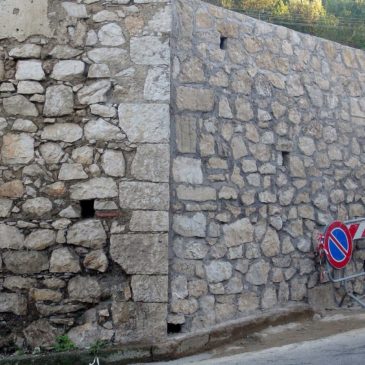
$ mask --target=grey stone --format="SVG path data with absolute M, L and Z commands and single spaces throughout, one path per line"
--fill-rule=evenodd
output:
M 277 294 L 275 288 L 271 287 L 267 287 L 264 291 L 262 297 L 261 305 L 262 309 L 269 309 L 273 307 L 277 304 Z
M 78 256 L 69 249 L 65 247 L 61 247 L 63 248 L 58 248 L 52 252 L 50 263 L 50 272 L 55 273 L 77 273 L 81 271 L 79 260 Z
M 196 125 L 196 121 L 195 117 L 182 115 L 183 116 L 175 116 L 176 142 L 178 151 L 182 153 L 196 153 L 197 138 Z
M 227 247 L 231 247 L 240 245 L 246 243 L 252 242 L 253 240 L 254 228 L 247 217 L 230 224 L 223 225 L 223 231 L 224 235 L 223 240 Z
M 93 21 L 99 23 L 99 22 L 112 21 L 117 21 L 118 19 L 118 17 L 116 13 L 111 11 L 105 10 L 103 10 L 93 15 Z M 130 1 L 126 2 L 127 3 Z
M 270 257 L 278 255 L 280 252 L 280 242 L 278 234 L 275 230 L 269 227 L 266 232 L 265 236 L 262 242 L 261 247 L 262 251 L 265 256 Z
M 69 123 L 57 123 L 50 126 L 46 126 L 43 131 L 41 137 L 42 139 L 47 140 L 58 141 L 62 141 L 71 143 L 76 141 L 82 138 L 83 133 L 81 128 L 77 124 Z
M 73 164 L 62 164 L 58 177 L 59 180 L 66 180 L 64 181 L 71 180 L 87 179 L 89 177 L 88 176 L 83 169 L 82 165 L 80 164 L 75 163 Z
M 241 312 L 245 313 L 249 313 L 259 308 L 260 300 L 260 299 L 256 293 L 247 291 L 245 291 L 239 296 L 238 301 L 238 310 Z
M 212 111 L 214 106 L 214 94 L 212 90 L 199 88 L 195 88 L 183 86 L 177 88 L 176 104 L 179 110 L 193 111 L 200 111 L 205 112 Z
M 130 41 L 130 51 L 131 59 L 135 64 L 150 65 L 169 65 L 170 61 L 170 50 L 168 41 L 164 41 L 158 37 L 152 36 L 145 36 L 141 37 L 132 37 Z
M 64 85 L 57 85 L 55 86 L 51 86 L 47 88 L 46 93 L 46 99 L 44 107 L 43 114 L 48 117 L 55 117 L 67 115 L 72 114 L 74 109 L 74 101 L 72 88 Z
M 13 130 L 24 132 L 28 132 L 33 133 L 31 132 L 36 132 L 38 128 L 37 127 L 32 121 L 28 120 L 20 119 L 16 119 L 13 124 L 12 129 Z
M 102 167 L 105 173 L 110 176 L 117 177 L 121 177 L 125 175 L 125 171 L 126 165 L 123 153 L 122 151 L 106 150 L 103 155 L 102 158 Z
M 144 99 L 152 101 L 170 101 L 170 82 L 168 68 L 166 67 L 155 67 L 150 69 L 149 70 L 146 79 L 144 87 Z
M 268 278 L 268 274 L 270 270 L 270 264 L 269 264 L 263 260 L 259 260 L 251 265 L 247 274 L 246 275 L 246 280 L 250 283 L 254 285 L 261 285 L 266 284 Z
M 168 210 L 169 206 L 169 185 L 165 183 L 133 182 L 125 181 L 119 184 L 119 193 L 120 207 L 123 209 L 133 209 L 138 210 L 142 209 L 153 210 Z
M 50 77 L 57 80 L 66 81 L 72 81 L 73 79 L 81 77 L 83 74 L 85 69 L 85 65 L 82 61 L 72 60 L 62 60 L 64 61 L 60 61 L 54 66 L 53 71 Z
M 173 162 L 173 176 L 175 182 L 184 182 L 192 184 L 203 184 L 203 175 L 201 163 L 201 159 L 195 159 L 186 157 L 182 157 L 178 156 L 180 157 L 175 158 Z
M 131 219 L 129 225 L 129 229 L 133 232 L 167 232 L 169 229 L 169 216 L 168 212 L 160 211 L 133 211 Z
M 236 106 L 237 114 L 236 116 L 239 120 L 247 122 L 253 119 L 254 115 L 253 110 L 251 104 L 248 100 L 242 98 L 238 98 L 236 101 Z
M 8 217 L 11 211 L 13 204 L 12 200 L 8 199 L 6 199 L 0 198 L 0 218 L 4 218 Z M 1 247 L 1 243 L 0 245 Z
M 23 316 L 27 314 L 27 300 L 25 296 L 19 294 L 9 293 L 0 293 L 0 313 L 12 313 L 19 316 Z
M 33 349 L 37 347 L 45 349 L 49 349 L 53 348 L 53 347 L 56 342 L 57 336 L 59 335 L 59 331 L 55 327 L 51 326 L 48 320 L 44 319 L 40 319 L 33 322 L 25 328 L 23 332 L 28 345 Z
M 4 135 L 3 139 L 3 143 L 1 151 L 2 159 L 3 163 L 11 165 L 18 164 L 27 164 L 33 159 L 34 155 L 34 139 L 30 136 L 24 133 L 19 134 L 8 134 Z
M 17 47 L 13 48 L 9 51 L 9 56 L 15 58 L 22 58 L 20 59 L 27 58 L 40 58 L 41 54 L 42 47 L 38 45 L 34 44 L 24 44 Z
M 112 235 L 111 238 L 110 254 L 112 259 L 121 266 L 124 271 L 128 274 L 140 274 L 144 275 L 167 274 L 168 266 L 167 234 L 123 234 L 121 235 Z M 144 260 L 140 260 L 142 256 Z
M 89 69 L 88 74 L 88 78 L 96 78 L 94 79 L 101 78 L 107 78 L 111 77 L 111 74 L 109 66 L 105 64 L 92 64 Z
M 197 301 L 194 297 L 189 299 L 176 299 L 171 302 L 171 311 L 174 313 L 181 313 L 187 315 L 191 315 L 195 313 L 198 310 L 199 306 Z
M 170 167 L 169 160 L 169 156 L 170 152 L 169 145 L 165 144 L 145 144 L 138 147 L 137 151 L 132 164 L 131 171 L 133 176 L 138 180 L 142 180 L 156 182 L 168 182 L 170 173 L 169 168 Z
M 102 47 L 104 48 L 95 48 L 91 50 L 87 53 L 89 59 L 93 62 L 97 64 L 118 65 L 118 69 L 120 67 L 127 66 L 129 58 L 128 57 L 128 53 L 126 50 L 119 48 L 108 48 Z
M 49 262 L 47 254 L 43 252 L 33 251 L 26 251 L 10 252 L 11 251 L 3 253 L 3 260 L 7 269 L 12 272 L 18 274 L 32 274 L 39 273 L 43 271 L 48 270 L 49 266 Z
M 113 198 L 118 196 L 117 186 L 114 180 L 110 178 L 101 177 L 99 178 L 93 178 L 88 181 L 75 184 L 70 187 L 70 195 L 71 199 L 76 200 L 103 199 L 108 198 Z
M 27 289 L 28 290 L 36 285 L 36 279 L 29 278 L 25 278 L 20 276 L 9 276 L 5 277 L 3 285 L 3 287 L 12 291 L 23 290 Z
M 116 126 L 100 118 L 98 119 L 89 121 L 85 126 L 85 137 L 89 140 L 103 141 L 118 140 L 123 140 L 125 136 L 123 134 L 120 129 Z
M 24 248 L 24 236 L 18 228 L 4 224 L 0 224 L 0 249 L 9 249 L 18 250 Z
M 82 18 L 88 18 L 88 16 L 86 8 L 84 4 L 78 4 L 70 2 L 62 2 L 62 6 L 66 12 L 69 17 Z
M 15 78 L 18 80 L 36 80 L 36 81 L 44 79 L 45 75 L 45 74 L 42 67 L 42 62 L 37 60 L 28 60 L 24 61 L 18 61 L 16 69 L 16 73 Z
M 42 94 L 44 93 L 44 89 L 42 85 L 39 82 L 35 81 L 21 81 L 18 83 L 18 87 L 17 90 L 19 94 Z
M 98 220 L 94 220 L 90 219 L 90 220 L 81 221 L 76 223 L 69 228 L 67 232 L 67 243 L 81 246 L 94 249 L 101 248 L 106 241 L 107 237 L 104 229 L 102 223 Z
M 107 24 L 102 26 L 99 31 L 98 33 L 98 37 L 101 44 L 101 45 L 106 46 L 120 46 L 124 44 L 125 43 L 125 39 L 123 35 L 122 28 L 118 25 L 115 23 L 109 23 Z
M 172 227 L 175 233 L 185 237 L 206 237 L 206 226 L 207 224 L 205 215 L 201 213 L 197 213 L 193 216 L 185 215 L 179 215 L 175 214 L 173 218 L 173 223 Z
M 53 143 L 47 143 L 40 145 L 39 149 L 42 156 L 46 163 L 51 164 L 55 164 L 59 162 L 63 155 L 63 151 L 59 144 Z
M 217 195 L 215 189 L 207 186 L 195 186 L 197 187 L 192 186 L 178 185 L 176 189 L 178 199 L 183 200 L 189 200 L 193 201 L 202 202 L 212 200 L 216 200 Z
M 32 216 L 41 217 L 50 212 L 53 208 L 52 203 L 48 198 L 40 197 L 37 198 L 29 199 L 23 204 L 22 208 L 25 214 L 28 214 Z
M 35 117 L 39 114 L 37 109 L 35 105 L 28 100 L 27 98 L 22 95 L 15 95 L 17 96 L 13 96 L 6 98 L 3 99 L 3 105 L 4 109 L 7 114 L 12 115 L 26 116 Z
M 32 232 L 26 237 L 25 242 L 25 247 L 31 250 L 43 250 L 55 244 L 56 242 L 55 237 L 56 239 L 55 232 L 52 230 L 46 229 L 42 229 L 40 230 L 36 230 Z
M 120 104 L 118 109 L 119 117 L 119 126 L 126 134 L 129 141 L 135 143 L 159 143 L 168 142 L 170 133 L 170 125 L 169 106 L 165 104 Z
M 232 266 L 229 262 L 217 261 L 213 261 L 208 264 L 205 265 L 205 269 L 207 277 L 208 282 L 211 283 L 217 283 L 230 279 L 232 275 L 233 269 L 232 271 Z
M 205 258 L 209 250 L 209 248 L 205 241 L 200 239 L 190 239 L 178 237 L 174 239 L 173 244 L 173 250 L 176 256 L 181 259 L 198 260 Z
M 168 298 L 168 276 L 157 276 L 137 275 L 132 276 L 131 285 L 133 296 L 134 301 L 139 302 L 154 303 L 163 302 L 167 302 Z
M 96 251 L 92 251 L 85 256 L 83 263 L 84 267 L 90 270 L 95 270 L 101 272 L 106 272 L 108 267 L 108 259 L 106 255 L 103 250 L 94 250 Z
M 76 276 L 69 281 L 67 289 L 70 299 L 77 301 L 85 302 L 89 303 L 98 302 L 101 295 L 101 290 L 98 282 L 95 278 L 89 277 Z
M 111 341 L 115 331 L 106 329 L 96 323 L 85 323 L 85 324 L 78 326 L 72 328 L 67 334 L 71 341 L 79 348 L 90 347 L 98 341 L 107 341 L 107 342 Z
M 101 102 L 106 102 L 106 96 L 107 92 L 111 89 L 111 82 L 108 80 L 102 80 L 93 83 L 89 85 L 85 86 L 79 90 L 77 94 L 79 102 L 82 104 L 93 104 Z
M 92 114 L 97 115 L 104 118 L 112 118 L 116 116 L 116 110 L 114 107 L 105 105 L 97 104 L 93 104 L 90 106 L 90 110 Z
M 74 58 L 78 56 L 82 53 L 82 50 L 76 49 L 66 45 L 56 45 L 49 54 L 54 58 L 59 59 L 70 59 Z

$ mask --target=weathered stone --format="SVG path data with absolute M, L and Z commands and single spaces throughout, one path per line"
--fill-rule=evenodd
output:
M 312 156 L 316 150 L 316 147 L 314 142 L 312 138 L 308 137 L 301 137 L 300 139 L 299 137 L 299 141 L 298 145 L 301 150 L 304 154 L 308 156 Z
M 90 347 L 98 341 L 107 341 L 107 342 L 111 341 L 115 331 L 106 329 L 100 326 L 96 323 L 87 323 L 73 328 L 66 334 L 69 338 L 77 347 L 81 348 L 86 347 Z
M 98 302 L 101 294 L 101 290 L 98 282 L 95 278 L 89 277 L 76 276 L 69 281 L 67 289 L 70 299 L 78 301 L 85 302 L 89 303 Z
M 35 105 L 28 100 L 27 98 L 22 95 L 15 95 L 17 96 L 13 96 L 6 98 L 3 99 L 3 105 L 5 112 L 9 115 L 13 115 L 26 116 L 35 117 L 39 114 L 37 109 Z
M 23 196 L 24 192 L 24 187 L 21 180 L 14 180 L 0 185 L 0 197 L 16 198 L 20 198 Z
M 76 164 L 62 164 L 58 177 L 59 180 L 73 180 L 86 179 L 89 177 L 88 176 L 83 169 L 83 168 L 81 164 L 74 163 Z
M 135 64 L 150 65 L 169 65 L 170 61 L 170 50 L 168 41 L 162 41 L 159 37 L 151 36 L 145 36 L 141 37 L 132 37 L 130 41 L 130 51 L 131 59 Z
M 101 178 L 94 178 L 88 181 L 75 184 L 70 187 L 70 195 L 71 199 L 76 200 L 103 199 L 108 198 L 113 198 L 118 196 L 118 192 L 116 182 L 110 178 L 99 177 Z
M 119 48 L 94 48 L 87 53 L 88 57 L 92 62 L 96 63 L 100 63 L 114 65 L 115 63 L 119 67 L 127 66 L 129 61 L 128 54 L 126 50 Z
M 173 176 L 175 182 L 184 182 L 192 184 L 203 184 L 203 175 L 201 163 L 201 159 L 196 159 L 184 157 L 180 157 L 175 158 L 173 162 Z
M 251 104 L 248 100 L 240 98 L 238 98 L 235 103 L 237 112 L 237 119 L 241 120 L 246 122 L 252 120 L 254 116 L 253 110 Z
M 55 232 L 51 230 L 47 229 L 41 229 L 43 230 L 38 230 L 34 231 L 27 236 L 25 240 L 25 247 L 31 250 L 43 250 L 55 244 Z
M 119 126 L 126 134 L 129 141 L 134 143 L 138 142 L 147 143 L 155 143 L 168 142 L 170 131 L 169 124 L 170 126 L 169 106 L 165 104 L 120 104 L 118 109 L 119 117 Z
M 290 156 L 289 160 L 290 168 L 290 172 L 292 177 L 296 177 L 305 178 L 306 176 L 306 174 L 303 162 L 299 157 L 295 156 Z
M 301 301 L 302 300 L 306 297 L 307 293 L 307 286 L 306 288 L 307 278 L 305 277 L 300 277 L 298 276 L 291 280 L 291 300 L 297 301 Z
M 85 69 L 85 65 L 82 61 L 72 60 L 66 60 L 64 61 L 60 61 L 54 66 L 53 71 L 50 77 L 57 80 L 66 81 L 70 81 L 83 75 Z
M 149 302 L 154 303 L 163 302 L 167 302 L 168 298 L 168 276 L 155 276 L 137 275 L 132 276 L 131 285 L 133 296 L 134 301 L 139 302 Z
M 18 274 L 30 274 L 39 273 L 43 271 L 48 270 L 49 266 L 48 256 L 46 253 L 35 251 L 28 251 L 10 252 L 11 251 L 3 253 L 3 260 L 7 269 L 12 272 Z
M 10 226 L 4 224 L 0 224 L 0 249 L 9 249 L 18 250 L 24 248 L 24 236 L 20 231 L 18 228 Z
M 170 152 L 169 145 L 165 144 L 145 144 L 137 147 L 137 152 L 134 158 L 131 169 L 132 174 L 137 180 L 141 180 L 157 182 L 169 182 L 169 168 L 170 166 L 168 157 Z
M 64 247 L 53 250 L 50 261 L 50 272 L 55 273 L 76 273 L 81 271 L 79 260 L 78 256 L 69 249 Z
M 169 216 L 168 212 L 160 211 L 133 211 L 131 219 L 129 225 L 129 229 L 134 232 L 161 232 L 168 231 L 169 225 Z
M 212 200 L 216 200 L 216 191 L 214 188 L 208 187 L 198 186 L 196 187 L 192 186 L 178 185 L 177 190 L 176 188 L 178 200 L 179 199 L 184 200 L 189 200 L 201 202 L 206 201 Z
M 63 151 L 59 144 L 53 143 L 44 143 L 46 144 L 42 144 L 39 148 L 42 156 L 46 163 L 51 164 L 55 164 L 59 162 L 63 155 Z
M 205 269 L 207 277 L 207 279 L 209 283 L 217 283 L 230 279 L 232 275 L 232 266 L 229 262 L 217 261 L 213 261 L 208 264 L 205 265 Z
M 39 348 L 49 349 L 53 348 L 54 344 L 56 343 L 56 339 L 59 334 L 59 332 L 55 327 L 51 326 L 47 319 L 41 319 L 31 323 L 28 327 L 25 328 L 23 332 L 28 345 L 32 348 L 41 347 Z
M 94 79 L 102 78 L 106 78 L 111 77 L 111 74 L 109 66 L 105 64 L 94 64 L 90 66 L 88 73 L 88 78 L 96 78 Z
M 85 86 L 79 90 L 77 95 L 78 99 L 81 104 L 93 104 L 101 102 L 106 102 L 106 95 L 109 90 L 110 90 L 111 86 L 111 82 L 108 80 L 101 80 L 103 81 L 98 81 L 86 86 Z
M 167 274 L 167 270 L 168 261 L 167 257 L 168 253 L 167 246 L 167 234 L 123 234 L 121 235 L 112 235 L 111 238 L 110 254 L 112 259 L 121 266 L 124 271 L 128 274 L 143 274 L 147 275 L 160 274 Z M 142 256 L 144 260 L 140 260 Z
M 174 239 L 173 244 L 173 249 L 175 254 L 178 258 L 185 259 L 191 259 L 196 260 L 205 258 L 209 250 L 209 248 L 205 241 L 200 239 L 188 239 L 179 237 Z
M 102 167 L 105 173 L 110 176 L 117 177 L 121 177 L 125 175 L 125 170 L 126 166 L 124 157 L 123 152 L 119 151 L 110 150 L 106 150 L 103 155 L 102 158 Z
M 196 123 L 196 118 L 189 116 L 182 115 L 184 116 L 175 116 L 176 141 L 178 151 L 182 153 L 195 153 L 196 151 L 197 140 Z
M 99 22 L 112 21 L 117 21 L 118 19 L 118 17 L 116 13 L 111 11 L 105 10 L 103 10 L 93 15 L 93 21 L 99 23 Z
M 23 316 L 27 314 L 27 301 L 25 296 L 17 294 L 11 293 L 0 293 L 0 313 L 14 313 L 14 314 L 19 316 Z
M 170 82 L 169 75 L 167 67 L 155 67 L 150 69 L 149 70 L 146 79 L 144 87 L 144 99 L 152 101 L 170 101 Z
M 123 209 L 133 209 L 138 210 L 142 209 L 159 210 L 168 210 L 169 206 L 169 185 L 166 183 L 133 182 L 126 181 L 119 184 L 119 193 L 120 207 Z
M 185 237 L 206 237 L 206 226 L 207 224 L 205 215 L 201 213 L 197 213 L 193 216 L 183 215 L 174 215 L 173 219 L 173 223 L 172 227 L 175 233 Z
M 33 159 L 34 155 L 34 139 L 30 136 L 26 134 L 23 133 L 19 134 L 8 134 L 4 135 L 3 139 L 3 143 L 1 151 L 2 159 L 3 163 L 12 165 L 13 164 L 27 164 Z
M 260 299 L 256 293 L 252 292 L 245 291 L 239 296 L 238 301 L 238 310 L 241 312 L 248 313 L 253 311 L 259 308 L 260 300 Z
M 3 287 L 12 291 L 22 290 L 29 289 L 36 285 L 36 279 L 29 278 L 25 278 L 20 276 L 9 276 L 5 277 L 3 285 Z
M 44 93 L 44 89 L 42 85 L 38 82 L 34 81 L 20 81 L 18 84 L 18 88 L 17 90 L 19 94 L 27 94 L 25 95 L 32 94 L 42 94 Z
M 64 85 L 58 85 L 54 86 L 47 87 L 46 94 L 46 99 L 44 107 L 43 114 L 48 117 L 57 117 L 72 114 L 74 109 L 74 100 L 72 88 Z M 43 133 L 42 136 L 43 139 Z
M 106 271 L 108 267 L 108 259 L 103 250 L 95 250 L 97 251 L 92 251 L 88 254 L 86 255 L 84 259 L 83 264 L 87 269 L 96 270 L 100 272 L 106 272 Z
M 27 58 L 40 58 L 42 49 L 41 46 L 34 44 L 24 44 L 17 47 L 13 48 L 9 51 L 9 56 L 15 58 L 22 58 L 20 59 Z
M 271 287 L 266 287 L 263 293 L 261 304 L 262 309 L 268 309 L 274 307 L 277 303 L 277 294 L 275 288 Z
M 92 120 L 87 123 L 85 127 L 85 135 L 88 140 L 98 140 L 102 141 L 119 140 L 123 140 L 124 136 L 120 129 L 116 126 L 100 118 L 96 120 Z
M 171 302 L 171 311 L 174 313 L 181 313 L 187 315 L 191 315 L 195 313 L 198 310 L 199 306 L 197 301 L 194 297 L 189 299 L 176 299 Z
M 254 228 L 247 217 L 230 224 L 223 225 L 223 231 L 224 235 L 223 240 L 227 247 L 231 247 L 236 246 L 253 241 Z
M 51 211 L 53 207 L 52 203 L 49 199 L 41 197 L 38 198 L 28 199 L 23 205 L 22 207 L 25 214 L 30 214 L 28 215 L 39 217 L 43 216 Z
M 101 44 L 101 45 L 106 46 L 120 46 L 124 44 L 125 42 L 125 38 L 124 38 L 122 30 L 120 26 L 114 23 L 109 23 L 101 27 L 98 33 L 98 37 Z
M 177 106 L 179 110 L 196 111 L 201 111 L 205 112 L 212 111 L 214 106 L 214 94 L 212 90 L 206 89 L 202 89 L 183 86 L 177 88 L 177 93 L 176 100 Z
M 246 275 L 246 280 L 250 283 L 254 285 L 259 285 L 266 284 L 268 278 L 268 274 L 270 270 L 270 265 L 266 262 L 263 260 L 259 260 L 251 265 L 247 274 Z
M 81 246 L 94 249 L 101 248 L 106 241 L 106 234 L 102 224 L 99 220 L 93 220 L 89 220 L 81 221 L 76 223 L 69 228 L 67 232 L 67 243 Z
M 0 218 L 6 218 L 10 214 L 13 204 L 12 200 L 8 199 L 4 199 L 0 198 Z
M 270 257 L 278 255 L 280 252 L 280 242 L 279 237 L 276 231 L 269 227 L 266 232 L 265 236 L 262 242 L 261 247 L 262 251 L 265 256 Z
M 82 50 L 76 49 L 66 45 L 56 45 L 49 54 L 54 58 L 59 59 L 69 59 L 74 58 L 78 56 L 82 53 Z
M 69 17 L 82 18 L 87 18 L 88 16 L 87 11 L 85 5 L 81 4 L 78 4 L 70 2 L 62 2 L 62 6 L 66 12 Z
M 34 301 L 44 301 L 59 302 L 61 301 L 63 297 L 62 293 L 56 290 L 32 288 L 29 293 L 30 298 Z
M 44 79 L 45 75 L 43 70 L 42 67 L 42 62 L 37 60 L 27 60 L 25 61 L 18 61 L 17 65 L 17 69 L 15 77 L 18 80 L 40 80 Z

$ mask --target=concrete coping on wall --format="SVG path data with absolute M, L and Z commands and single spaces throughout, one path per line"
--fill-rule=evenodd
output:
M 139 344 L 124 346 L 119 346 L 101 350 L 98 355 L 101 365 L 117 365 L 129 364 L 132 362 L 149 362 L 165 360 L 170 360 L 200 353 L 231 342 L 253 333 L 264 329 L 270 326 L 285 324 L 294 321 L 309 319 L 313 316 L 314 312 L 310 305 L 304 304 L 294 304 L 284 308 L 269 310 L 262 313 L 252 315 L 239 319 L 230 321 L 193 333 L 182 334 L 169 337 L 166 341 L 152 345 Z M 72 351 L 64 353 L 50 353 L 39 355 L 31 355 L 13 356 L 6 358 L 0 360 L 0 365 L 73 365 L 77 363 L 81 365 L 88 364 L 93 361 L 94 356 L 88 351 Z

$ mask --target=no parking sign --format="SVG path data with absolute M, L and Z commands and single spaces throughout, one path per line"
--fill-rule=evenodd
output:
M 338 269 L 342 269 L 348 264 L 351 259 L 353 247 L 352 237 L 349 230 L 345 224 L 339 221 L 335 221 L 329 225 L 325 233 L 323 242 L 326 253 L 327 258 L 332 267 Z

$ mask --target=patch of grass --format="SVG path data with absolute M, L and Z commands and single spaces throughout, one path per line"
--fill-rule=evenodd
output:
M 98 340 L 91 345 L 89 349 L 89 353 L 94 356 L 97 356 L 102 349 L 106 347 L 108 341 Z
M 57 336 L 56 342 L 53 347 L 56 352 L 63 352 L 73 350 L 77 348 L 77 347 L 70 339 L 67 335 Z

